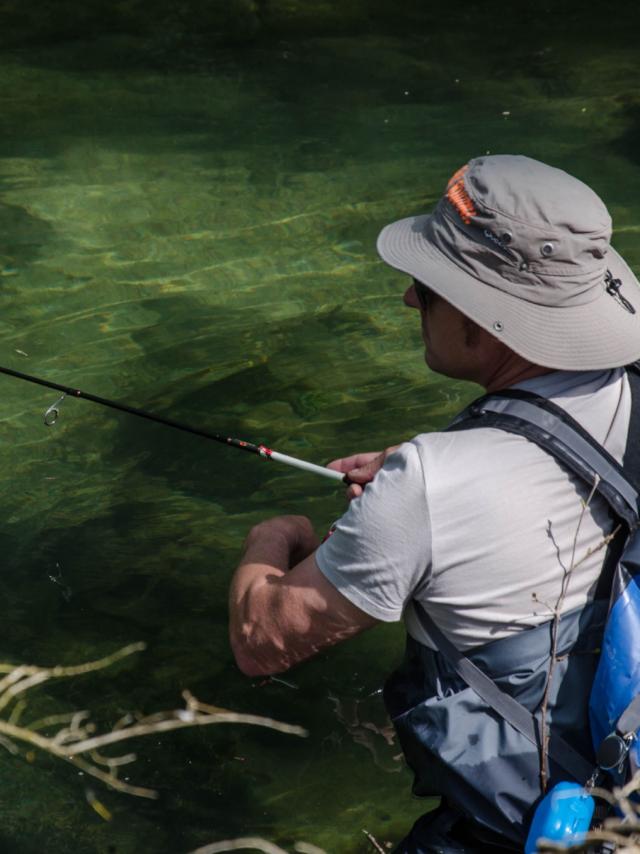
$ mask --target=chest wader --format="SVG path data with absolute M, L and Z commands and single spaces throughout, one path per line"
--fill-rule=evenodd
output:
M 421 605 L 414 600 L 417 615 L 437 649 L 431 649 L 408 635 L 404 662 L 385 684 L 385 701 L 414 778 L 413 792 L 419 796 L 442 795 L 441 809 L 423 816 L 396 850 L 396 854 L 455 854 L 459 852 L 522 851 L 536 803 L 541 799 L 540 762 L 541 755 L 540 716 L 551 660 L 553 620 L 462 653 L 445 637 Z M 536 395 L 515 389 L 483 397 L 464 410 L 448 429 L 497 428 L 521 435 L 539 445 L 607 501 L 612 515 L 612 530 L 621 523 L 621 530 L 608 547 L 594 599 L 584 607 L 564 614 L 557 623 L 556 660 L 547 699 L 546 718 L 548 730 L 548 787 L 569 779 L 584 785 L 592 776 L 596 762 L 589 729 L 589 702 L 609 607 L 612 577 L 625 542 L 638 523 L 638 490 L 633 483 L 640 483 L 640 373 L 635 365 L 627 369 L 632 395 L 632 409 L 623 467 L 561 408 Z M 640 573 L 640 560 L 632 556 L 626 571 Z M 626 639 L 626 646 L 640 647 L 638 635 Z M 640 537 L 636 536 L 633 551 L 640 551 Z

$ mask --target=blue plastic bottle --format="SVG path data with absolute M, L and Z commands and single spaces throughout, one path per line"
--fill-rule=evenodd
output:
M 555 785 L 540 802 L 535 812 L 525 847 L 525 854 L 535 854 L 538 840 L 543 838 L 558 842 L 566 841 L 567 846 L 581 842 L 590 825 L 594 809 L 594 800 L 584 787 L 572 782 L 562 782 Z

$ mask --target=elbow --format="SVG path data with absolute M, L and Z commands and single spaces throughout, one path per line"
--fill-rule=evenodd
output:
M 290 664 L 286 650 L 286 640 L 281 631 L 279 623 L 275 616 L 279 611 L 278 604 L 273 595 L 274 585 L 254 584 L 242 597 L 236 596 L 230 602 L 229 637 L 231 649 L 237 666 L 244 675 L 250 677 L 268 676 L 288 669 Z
M 236 664 L 243 675 L 252 678 L 272 675 L 276 670 L 266 667 L 250 656 L 245 656 L 241 654 L 234 653 Z
M 251 677 L 266 676 L 270 675 L 270 671 L 264 667 L 262 663 L 257 660 L 250 652 L 239 646 L 232 644 L 232 650 L 236 664 L 244 676 Z
M 257 647 L 249 642 L 246 636 L 239 635 L 232 633 L 230 637 L 231 648 L 237 667 L 245 676 L 250 677 L 268 676 L 286 670 L 287 666 L 277 654 L 275 650 L 266 648 L 264 644 Z

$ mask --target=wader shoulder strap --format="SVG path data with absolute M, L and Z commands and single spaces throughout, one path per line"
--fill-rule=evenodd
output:
M 623 461 L 623 470 L 627 478 L 637 487 L 640 482 L 640 362 L 627 367 L 627 375 L 631 392 L 631 409 L 628 430 L 628 436 Z M 603 563 L 603 568 L 594 593 L 594 599 L 610 599 L 615 571 L 628 538 L 628 531 L 622 526 L 608 546 Z M 611 520 L 616 520 L 616 516 L 612 512 Z
M 414 600 L 416 612 L 422 624 L 439 651 L 449 663 L 463 682 L 477 693 L 486 704 L 537 747 L 541 744 L 538 721 L 528 709 L 508 694 L 500 689 L 497 684 L 457 649 L 453 643 L 446 637 L 420 603 Z M 548 753 L 555 762 L 562 767 L 577 781 L 585 783 L 592 774 L 594 766 L 581 755 L 560 736 L 552 732 L 548 747 Z
M 623 462 L 624 469 L 631 480 L 637 483 L 640 479 L 640 362 L 628 367 L 627 374 L 631 390 L 632 403 L 629 427 L 629 436 Z
M 447 429 L 454 431 L 476 427 L 495 427 L 524 437 L 542 447 L 603 496 L 614 512 L 627 523 L 630 530 L 637 525 L 639 508 L 639 494 L 638 489 L 622 466 L 573 419 L 562 409 L 546 399 L 537 395 L 516 390 L 507 391 L 475 400 Z
M 626 736 L 637 731 L 640 726 L 640 694 L 637 694 L 621 715 L 616 724 L 616 729 L 621 736 Z

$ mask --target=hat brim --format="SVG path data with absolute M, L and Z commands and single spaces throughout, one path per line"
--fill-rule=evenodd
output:
M 640 284 L 622 257 L 610 246 L 607 255 L 607 266 L 614 278 L 622 280 L 621 292 L 637 311 L 633 314 L 603 288 L 601 295 L 591 302 L 574 306 L 546 306 L 513 296 L 472 276 L 457 266 L 423 235 L 430 214 L 402 219 L 386 226 L 378 236 L 377 249 L 380 256 L 390 266 L 421 281 L 460 311 L 527 360 L 545 367 L 567 370 L 588 370 L 619 367 L 640 359 Z

